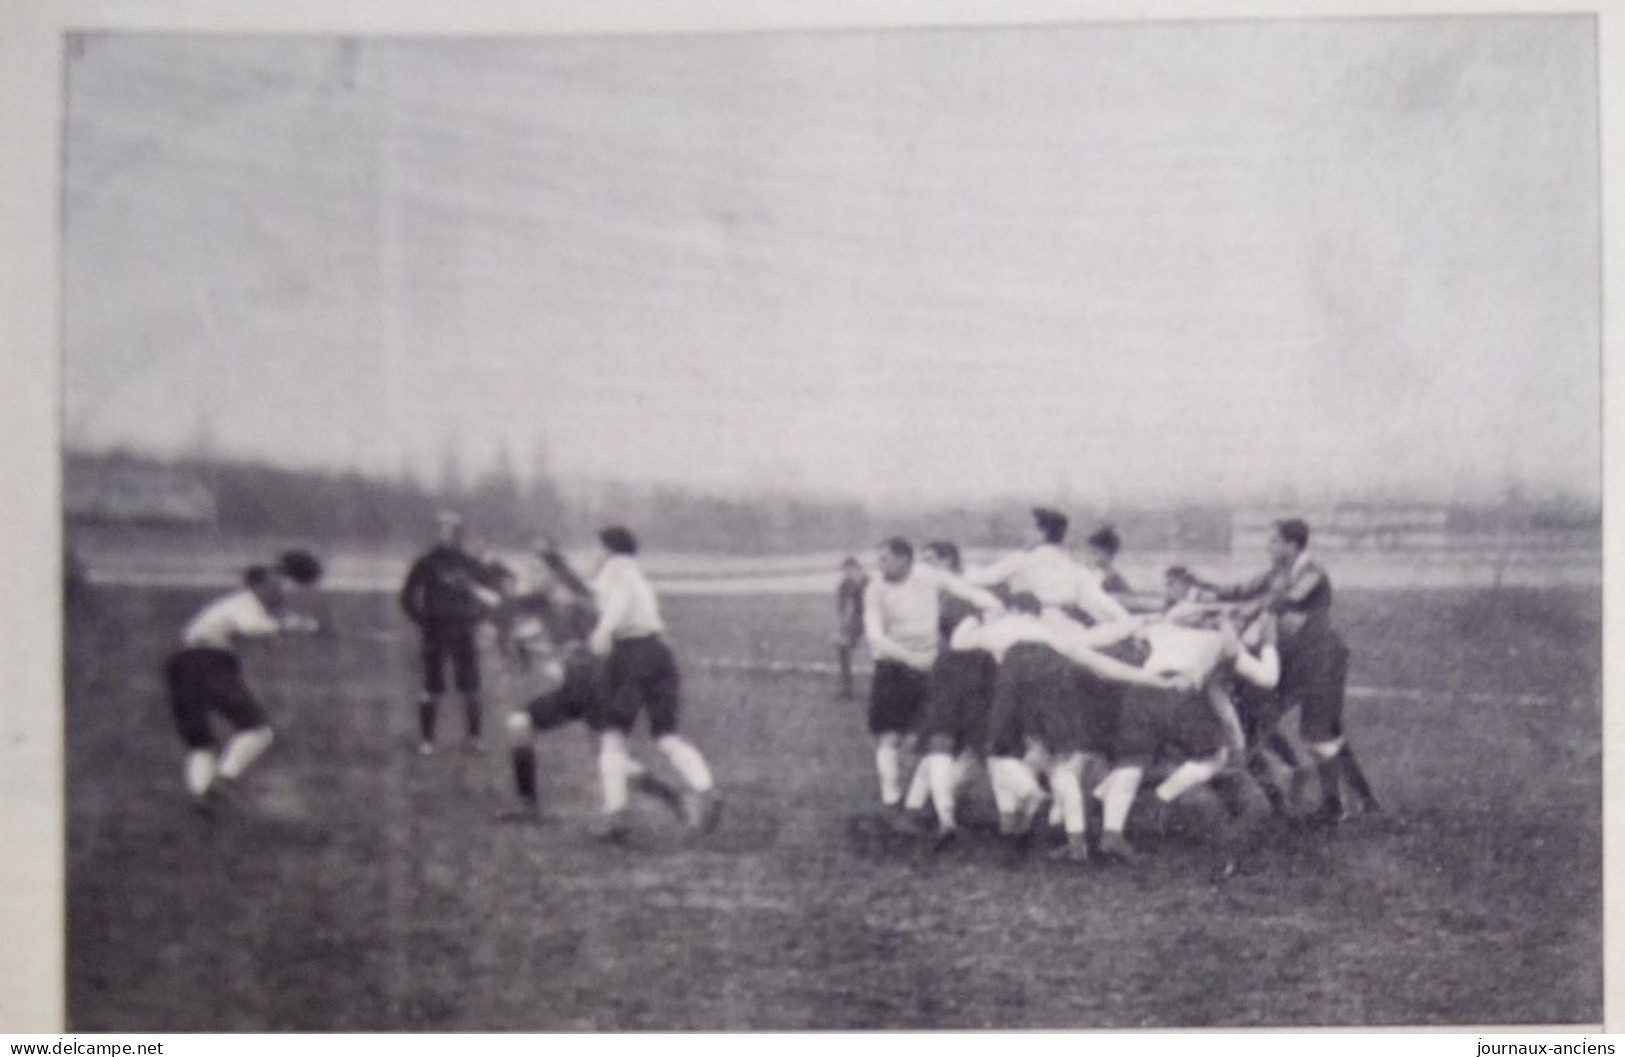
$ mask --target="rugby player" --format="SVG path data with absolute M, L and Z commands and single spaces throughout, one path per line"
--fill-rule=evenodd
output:
M 841 564 L 841 578 L 836 591 L 836 609 L 837 627 L 834 640 L 840 675 L 839 698 L 845 700 L 854 697 L 852 663 L 854 651 L 863 638 L 863 597 L 869 579 L 855 557 L 846 557 Z
M 511 761 L 519 807 L 499 811 L 498 820 L 539 820 L 541 816 L 537 787 L 536 739 L 539 735 L 579 721 L 598 734 L 603 692 L 603 662 L 587 648 L 587 641 L 598 621 L 592 604 L 556 580 L 551 589 L 527 594 L 525 612 L 527 619 L 516 628 L 517 662 L 526 670 L 538 664 L 550 684 L 549 689 L 510 714 L 508 724 Z M 683 819 L 684 807 L 680 793 L 629 756 L 627 763 L 629 788 L 657 799 Z M 555 550 L 542 555 L 551 568 L 564 561 Z
M 1069 522 L 1064 514 L 1049 508 L 1039 507 L 1032 510 L 1033 522 L 1026 549 L 1012 553 L 989 566 L 967 570 L 964 577 L 971 585 L 988 588 L 1004 586 L 1012 593 L 1029 593 L 1036 597 L 1042 606 L 1059 610 L 1074 606 L 1095 623 L 1109 623 L 1127 619 L 1129 614 L 1123 605 L 1103 588 L 1100 577 L 1092 570 L 1074 560 L 1063 547 Z
M 1151 647 L 1143 666 L 1147 672 L 1176 676 L 1183 685 L 1180 689 L 1132 687 L 1125 692 L 1112 749 L 1113 769 L 1093 792 L 1104 803 L 1100 852 L 1107 857 L 1130 862 L 1140 857 L 1123 836 L 1127 820 L 1146 770 L 1164 748 L 1177 750 L 1185 759 L 1154 791 L 1160 808 L 1191 790 L 1214 779 L 1243 745 L 1241 726 L 1227 692 L 1230 673 L 1266 688 L 1277 684 L 1281 667 L 1274 649 L 1263 648 L 1257 656 L 1242 648 L 1234 623 L 1225 615 L 1218 630 L 1182 626 L 1183 613 L 1175 609 L 1166 620 L 1150 624 L 1139 633 Z M 1216 788 L 1232 814 L 1240 814 L 1239 790 L 1228 784 Z
M 864 623 L 866 640 L 875 662 L 867 724 L 876 742 L 876 762 L 882 810 L 900 815 L 903 809 L 902 754 L 918 728 L 926 703 L 931 674 L 941 646 L 942 597 L 953 597 L 981 611 L 1002 609 L 995 595 L 971 586 L 948 570 L 915 561 L 914 549 L 908 541 L 896 536 L 880 544 L 878 558 L 881 575 L 869 583 L 864 596 Z
M 305 551 L 287 551 L 272 566 L 254 565 L 243 573 L 243 587 L 209 604 L 184 627 L 181 648 L 169 657 L 164 670 L 175 726 L 187 748 L 183 780 L 196 808 L 206 814 L 254 761 L 271 746 L 275 735 L 264 710 L 243 679 L 237 646 L 242 639 L 288 632 L 312 632 L 318 629 L 315 619 L 286 610 L 286 585 L 314 586 L 323 575 L 320 561 Z M 235 730 L 219 754 L 211 719 L 213 713 L 222 716 Z
M 480 674 L 476 632 L 480 623 L 500 601 L 500 596 L 483 581 L 491 577 L 491 569 L 464 550 L 464 527 L 461 517 L 451 512 L 440 513 L 438 542 L 412 564 L 398 599 L 405 614 L 420 629 L 423 683 L 418 709 L 421 756 L 433 753 L 440 696 L 446 691 L 444 669 L 448 662 L 453 669 L 455 685 L 464 700 L 468 747 L 481 749 L 483 711 L 480 695 Z
M 721 809 L 707 761 L 694 745 L 679 735 L 680 679 L 675 659 L 664 639 L 664 626 L 654 590 L 637 563 L 638 540 L 628 528 L 615 524 L 599 531 L 601 557 L 592 588 L 599 619 L 588 637 L 588 649 L 605 662 L 603 689 L 596 721 L 599 731 L 599 768 L 603 791 L 604 838 L 622 840 L 628 831 L 626 813 L 629 785 L 634 769 L 625 741 L 640 714 L 647 714 L 652 737 L 687 787 L 687 817 L 691 828 L 705 834 L 716 828 Z
M 1190 686 L 1182 675 L 1135 668 L 1100 651 L 1133 634 L 1144 622 L 1140 617 L 1089 628 L 1048 611 L 1031 592 L 1014 596 L 1008 613 L 976 625 L 966 621 L 954 634 L 957 649 L 986 649 L 998 664 L 989 727 L 989 770 L 1000 811 L 1000 831 L 1021 846 L 1027 838 L 1039 800 L 1034 764 L 1045 769 L 1068 842 L 1061 855 L 1074 862 L 1088 861 L 1087 814 L 1081 785 L 1087 755 L 1108 753 L 1114 722 L 1110 698 L 1084 692 L 1078 679 L 1081 669 L 1102 682 L 1167 691 Z
M 988 725 L 997 666 L 991 654 L 980 648 L 954 648 L 953 637 L 961 624 L 977 620 L 977 610 L 964 599 L 945 593 L 940 602 L 938 654 L 931 670 L 920 732 L 923 753 L 916 782 L 922 775 L 936 819 L 936 842 L 943 848 L 957 837 L 956 807 L 958 791 L 975 760 L 985 756 Z M 957 545 L 950 541 L 933 541 L 924 547 L 921 557 L 925 565 L 957 575 L 962 571 L 962 559 Z M 913 808 L 912 786 L 904 808 Z
M 1340 785 L 1345 776 L 1367 812 L 1376 812 L 1381 808 L 1345 734 L 1343 720 L 1349 650 L 1342 638 L 1331 626 L 1332 584 L 1325 570 L 1308 552 L 1309 527 L 1301 518 L 1277 521 L 1267 544 L 1271 567 L 1253 579 L 1227 587 L 1197 580 L 1208 595 L 1219 601 L 1251 603 L 1256 610 L 1273 612 L 1278 620 L 1281 675 L 1278 691 L 1284 708 L 1300 706 L 1299 735 L 1315 761 L 1321 792 L 1321 805 L 1308 818 L 1315 824 L 1335 824 L 1344 816 Z M 1294 772 L 1294 790 L 1302 789 L 1309 772 L 1301 767 Z

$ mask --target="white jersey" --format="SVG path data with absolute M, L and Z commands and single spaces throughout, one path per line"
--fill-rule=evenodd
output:
M 1003 584 L 1015 593 L 1031 593 L 1046 608 L 1077 606 L 1098 622 L 1105 623 L 1125 619 L 1129 613 L 1103 589 L 1100 574 L 1076 561 L 1057 544 L 1043 544 L 1024 551 L 1012 553 L 992 565 L 965 572 L 966 581 L 977 586 L 990 587 Z
M 283 624 L 268 611 L 252 590 L 244 588 L 207 605 L 186 627 L 182 636 L 183 646 L 191 648 L 233 649 L 238 640 L 247 637 L 273 635 L 282 630 Z
M 603 563 L 592 585 L 601 620 L 593 635 L 595 640 L 609 639 L 618 640 L 644 637 L 663 633 L 664 629 L 654 589 L 634 559 L 628 555 L 613 555 Z

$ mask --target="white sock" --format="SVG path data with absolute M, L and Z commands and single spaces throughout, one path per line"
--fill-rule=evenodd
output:
M 1017 814 L 1029 818 L 1042 800 L 1042 795 L 1032 771 L 1020 760 L 1004 757 L 990 759 L 988 763 L 990 776 L 994 784 L 996 801 L 999 795 L 997 791 L 1002 786 L 1008 799 L 1000 803 L 1001 813 Z M 1006 802 L 1010 805 L 1006 813 Z
M 658 746 L 684 781 L 693 792 L 704 793 L 712 789 L 713 779 L 704 757 L 696 747 L 677 735 L 667 735 L 657 741 Z
M 956 788 L 955 761 L 944 753 L 934 753 L 926 756 L 922 762 L 921 770 L 927 774 L 932 802 L 936 813 L 940 830 L 947 831 L 956 828 L 955 808 Z
M 919 811 L 925 807 L 931 796 L 930 776 L 925 761 L 930 757 L 921 757 L 916 765 L 904 800 L 905 809 L 912 811 Z
M 232 779 L 240 777 L 244 770 L 269 748 L 274 739 L 273 732 L 266 726 L 243 731 L 233 735 L 227 743 L 221 757 L 218 773 L 221 777 Z
M 990 758 L 987 762 L 987 773 L 992 794 L 998 813 L 1002 816 L 1013 815 L 1018 809 L 1018 799 L 1003 776 L 1003 768 L 998 758 Z
M 599 760 L 599 770 L 603 796 L 603 810 L 605 814 L 614 814 L 624 810 L 628 804 L 629 757 L 623 735 L 616 731 L 606 731 L 601 737 Z
M 1086 819 L 1080 776 L 1082 762 L 1080 757 L 1074 756 L 1063 762 L 1052 766 L 1049 772 L 1049 781 L 1055 800 L 1055 809 L 1052 813 L 1052 820 L 1057 816 L 1067 835 L 1081 835 L 1085 833 Z
M 1121 833 L 1124 829 L 1143 775 L 1143 767 L 1120 767 L 1112 772 L 1101 784 L 1103 805 L 1103 827 L 1106 832 Z
M 876 764 L 879 781 L 882 804 L 889 807 L 899 804 L 902 798 L 901 779 L 901 764 L 898 744 L 895 740 L 882 736 L 877 743 L 876 754 Z
M 194 749 L 187 753 L 184 770 L 186 787 L 193 797 L 202 797 L 212 784 L 216 773 L 216 764 L 214 752 L 208 749 Z
M 1205 760 L 1184 762 L 1156 788 L 1155 795 L 1164 802 L 1171 802 L 1190 790 L 1207 782 L 1221 770 L 1221 759 L 1216 757 Z

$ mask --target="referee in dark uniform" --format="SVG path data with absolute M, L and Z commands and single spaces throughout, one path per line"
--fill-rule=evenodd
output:
M 489 576 L 489 569 L 463 549 L 463 521 L 456 513 L 440 513 L 439 540 L 433 548 L 414 561 L 398 598 L 404 613 L 420 629 L 423 682 L 418 711 L 420 737 L 419 754 L 431 755 L 435 739 L 439 699 L 446 689 L 445 668 L 450 663 L 456 688 L 464 697 L 468 743 L 472 749 L 481 748 L 483 710 L 480 698 L 480 673 L 475 631 L 488 612 L 487 598 L 497 597 L 483 581 Z

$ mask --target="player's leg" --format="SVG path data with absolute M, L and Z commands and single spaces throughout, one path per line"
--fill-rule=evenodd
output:
M 522 804 L 534 809 L 538 804 L 537 785 L 537 758 L 535 748 L 536 727 L 533 723 L 532 712 L 539 710 L 547 713 L 556 703 L 548 700 L 555 695 L 547 695 L 532 702 L 526 709 L 513 711 L 508 718 L 507 725 L 511 763 L 516 793 Z
M 840 679 L 838 696 L 842 699 L 851 699 L 854 695 L 854 685 L 852 665 L 853 661 L 853 648 L 843 642 L 838 642 L 836 648 Z
M 1061 853 L 1067 861 L 1083 862 L 1088 860 L 1087 822 L 1082 785 L 1082 777 L 1084 770 L 1084 755 L 1080 752 L 1071 752 L 1063 755 L 1052 755 L 1049 772 L 1050 786 L 1061 814 L 1062 827 L 1066 835 L 1066 845 Z
M 1342 819 L 1341 783 L 1344 772 L 1343 756 L 1346 745 L 1343 735 L 1342 717 L 1347 654 L 1339 639 L 1331 638 L 1321 644 L 1307 657 L 1300 722 L 1300 736 L 1314 761 L 1321 792 L 1321 804 L 1309 817 L 1309 821 L 1319 824 L 1330 824 Z
M 274 740 L 274 735 L 264 711 L 243 680 L 236 659 L 232 656 L 230 665 L 221 669 L 212 692 L 214 706 L 234 728 L 235 732 L 226 742 L 219 760 L 217 780 L 236 781 L 248 767 L 269 749 Z
M 443 631 L 432 625 L 422 629 L 421 659 L 422 665 L 422 688 L 418 703 L 419 753 L 426 756 L 432 752 L 436 736 L 439 699 L 446 689 L 444 669 L 447 658 L 443 642 Z
M 1135 688 L 1125 692 L 1114 740 L 1112 769 L 1093 792 L 1102 802 L 1102 832 L 1099 842 L 1100 853 L 1106 858 L 1130 862 L 1138 860 L 1141 854 L 1127 842 L 1125 829 L 1146 769 L 1155 757 L 1161 738 L 1160 710 L 1166 707 L 1168 695 L 1165 691 Z
M 477 641 L 474 626 L 465 626 L 457 629 L 449 644 L 455 684 L 464 702 L 466 736 L 469 747 L 480 749 L 483 730 L 483 707 L 481 699 L 481 684 Z
M 630 830 L 627 815 L 631 762 L 626 743 L 626 733 L 620 729 L 608 728 L 599 732 L 599 749 L 598 766 L 601 786 L 603 823 L 598 835 L 603 839 L 612 842 L 624 839 Z
M 956 758 L 953 753 L 954 739 L 950 733 L 938 731 L 930 735 L 920 769 L 927 775 L 931 803 L 936 816 L 938 839 L 947 840 L 957 833 L 957 819 L 956 812 L 957 790 Z
M 1346 695 L 1347 673 L 1349 654 L 1347 647 L 1340 638 L 1336 640 L 1332 663 L 1329 667 L 1329 692 L 1335 695 L 1335 706 L 1339 721 L 1339 731 L 1342 735 L 1342 745 L 1339 756 L 1342 767 L 1342 776 L 1359 799 L 1363 810 L 1370 814 L 1381 810 L 1381 806 L 1355 754 L 1346 732 L 1342 727 L 1341 721 Z
M 904 739 L 912 726 L 914 686 L 910 670 L 900 662 L 883 659 L 877 662 L 872 683 L 868 722 L 875 744 L 875 763 L 882 808 L 887 811 L 900 811 L 904 794 L 902 752 Z
M 208 657 L 198 651 L 186 650 L 174 654 L 166 665 L 166 679 L 173 716 L 178 734 L 187 750 L 182 773 L 185 786 L 195 806 L 206 810 L 207 796 L 217 773 L 216 742 L 209 722 L 210 706 L 207 694 L 207 673 Z
M 637 681 L 644 707 L 648 712 L 651 733 L 656 743 L 688 789 L 687 819 L 691 827 L 702 832 L 710 832 L 717 825 L 721 805 L 715 794 L 713 775 L 704 756 L 698 748 L 678 733 L 680 706 L 680 677 L 675 660 L 666 644 L 657 638 L 640 641 L 639 650 L 642 657 Z M 653 777 L 647 775 L 643 786 L 652 791 L 648 783 Z

